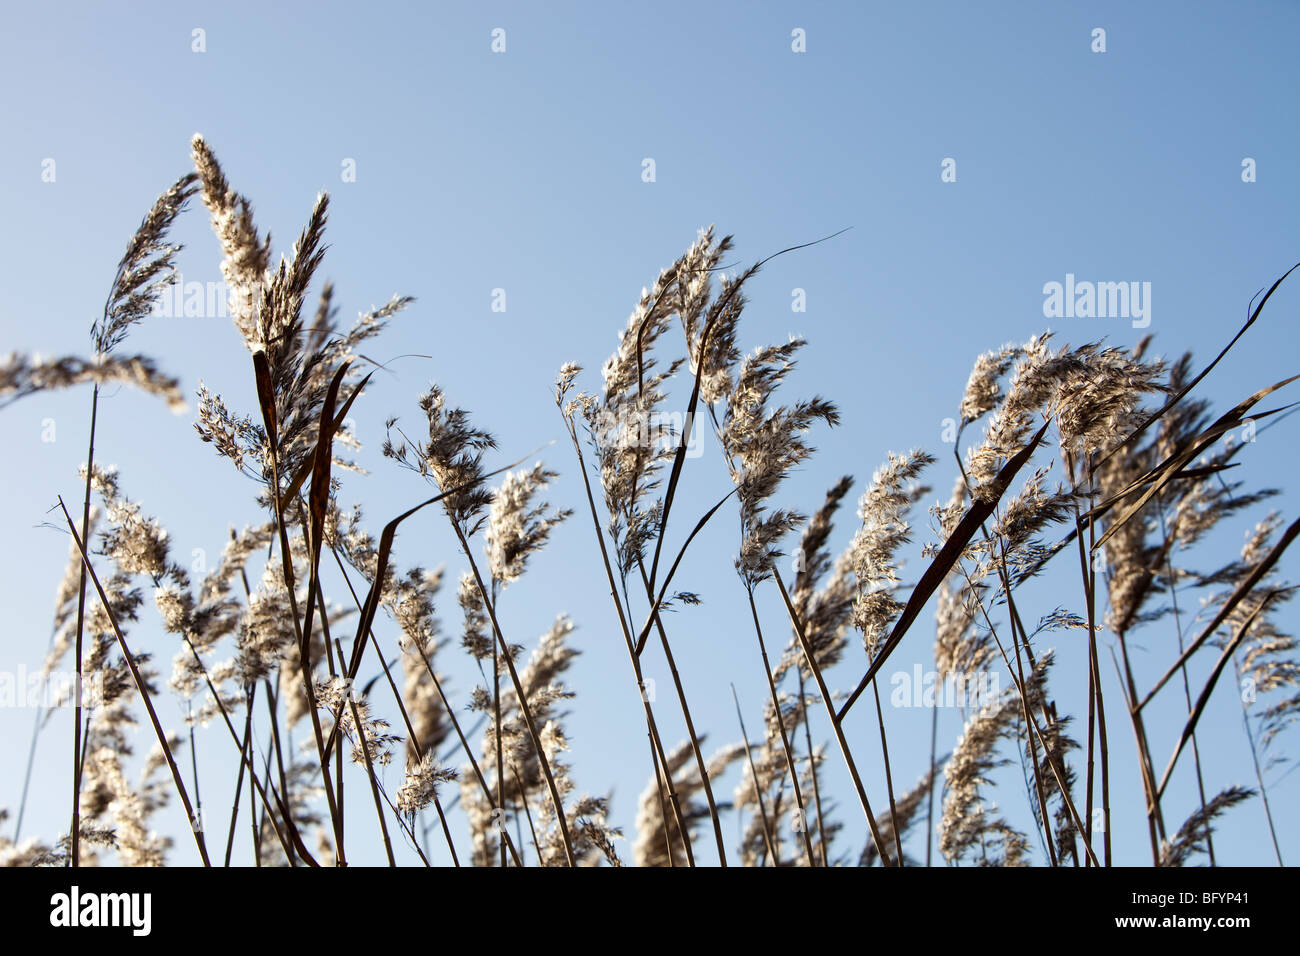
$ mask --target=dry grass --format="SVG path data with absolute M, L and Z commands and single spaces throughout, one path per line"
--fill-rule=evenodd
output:
M 828 545 L 854 479 L 838 478 L 811 517 L 781 499 L 786 476 L 812 459 L 817 432 L 841 421 L 832 401 L 784 396 L 803 339 L 742 352 L 744 291 L 763 265 L 727 272 L 732 241 L 707 231 L 644 292 L 593 392 L 575 363 L 560 369 L 554 396 L 586 494 L 570 508 L 550 505 L 559 466 L 498 462 L 496 439 L 435 385 L 418 402 L 419 421 L 391 419 L 383 455 L 429 482 L 430 491 L 372 534 L 358 509 L 342 506 L 348 414 L 374 371 L 359 349 L 412 300 L 402 297 L 340 329 L 328 283 L 310 320 L 302 312 L 323 256 L 328 197 L 320 197 L 290 254 L 275 265 L 248 200 L 234 191 L 207 143 L 194 139 L 195 169 L 160 196 L 127 246 L 86 356 L 40 361 L 16 355 L 0 366 L 0 407 L 42 390 L 93 384 L 81 515 L 63 509 L 73 548 L 59 595 L 46 673 L 72 659 L 96 697 L 78 701 L 67 751 L 69 831 L 49 842 L 0 838 L 0 861 L 11 865 L 164 864 L 344 865 L 360 849 L 346 822 L 372 813 L 385 858 L 484 866 L 601 865 L 693 866 L 703 844 L 725 865 L 1110 865 L 1112 813 L 1145 821 L 1154 866 L 1214 857 L 1213 822 L 1240 803 L 1272 817 L 1264 775 L 1300 705 L 1300 649 L 1273 616 L 1295 591 L 1278 577 L 1280 559 L 1300 529 L 1273 513 L 1258 524 L 1243 553 L 1216 562 L 1204 546 L 1209 531 L 1275 495 L 1237 480 L 1235 428 L 1269 428 L 1280 409 L 1255 410 L 1282 382 L 1266 386 L 1217 419 L 1192 391 L 1260 316 L 1280 277 L 1221 355 L 1194 375 L 1190 356 L 1168 364 L 1137 348 L 1059 345 L 1046 335 L 978 357 L 959 408 L 962 434 L 948 463 L 920 449 L 887 457 L 862 491 L 849 547 L 837 555 Z M 199 194 L 221 244 L 234 321 L 250 353 L 247 389 L 234 401 L 199 390 L 197 435 L 254 485 L 255 508 L 202 581 L 172 559 L 168 535 L 95 460 L 100 386 L 123 381 L 176 403 L 179 388 L 149 357 L 115 354 L 174 273 L 170 227 Z M 561 615 L 531 647 L 503 631 L 498 609 L 564 521 L 584 524 L 628 654 L 626 693 L 642 699 L 647 781 L 630 835 L 612 825 L 610 799 L 580 790 L 567 754 L 573 622 Z M 734 566 L 766 681 L 737 693 L 739 741 L 708 752 L 704 742 L 734 729 L 697 727 L 672 647 L 698 596 L 677 575 L 697 535 L 719 514 L 739 522 Z M 1006 689 L 970 705 L 951 755 L 939 756 L 935 705 L 928 768 L 910 790 L 898 792 L 878 678 L 903 641 L 931 641 L 939 678 Z M 1260 697 L 1242 719 L 1257 775 L 1252 789 L 1211 779 L 1197 723 L 1230 666 Z M 440 510 L 459 545 L 459 648 L 439 630 L 444 573 L 392 564 L 393 543 L 407 518 Z M 156 834 L 150 821 L 173 796 L 198 821 L 198 762 L 215 753 L 238 764 L 228 811 L 206 810 L 189 837 Z M 734 489 L 701 515 L 683 515 L 680 492 L 707 463 L 687 459 L 695 424 L 711 425 Z M 1132 732 L 1144 803 L 1112 802 L 1111 751 L 1124 724 Z M 1051 608 L 1032 607 L 1023 585 L 1053 565 L 1078 564 L 1078 591 Z M 140 616 L 148 599 L 180 649 L 164 690 Z M 1027 812 L 1008 816 L 990 802 L 997 769 L 1016 759 L 1024 766 Z M 1166 819 L 1168 781 L 1191 754 L 1199 796 L 1183 823 Z M 437 659 L 463 653 L 481 678 L 467 698 L 450 699 Z M 1151 734 L 1150 702 L 1179 694 L 1188 718 L 1178 735 Z M 647 695 L 642 659 L 652 642 L 666 657 L 673 693 Z M 1087 668 L 1053 672 L 1052 633 L 1087 643 Z M 153 700 L 174 693 L 192 718 L 183 735 L 162 728 Z M 1136 633 L 1162 636 L 1155 679 L 1130 654 Z M 916 515 L 940 467 L 955 481 L 949 503 Z M 1065 680 L 1086 700 L 1086 715 L 1060 712 L 1051 682 Z M 142 734 L 155 748 L 136 784 L 123 771 Z M 741 699 L 764 702 L 756 737 L 746 733 Z M 910 583 L 899 571 L 914 541 L 926 563 Z M 866 705 L 871 733 L 850 738 L 845 718 Z M 663 412 L 684 400 L 685 428 L 662 432 Z M 827 762 L 841 764 L 854 792 L 833 793 Z M 380 770 L 398 760 L 404 781 L 390 794 Z M 660 717 L 687 730 L 682 742 L 664 741 Z M 251 859 L 234 853 L 240 827 L 251 836 Z M 731 795 L 716 786 L 728 772 L 740 775 Z M 779 597 L 784 616 L 760 614 Z

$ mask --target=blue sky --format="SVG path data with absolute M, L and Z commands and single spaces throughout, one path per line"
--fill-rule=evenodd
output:
M 738 265 L 851 226 L 836 240 L 771 261 L 752 283 L 739 343 L 745 350 L 801 333 L 811 341 L 785 395 L 823 394 L 841 404 L 843 426 L 814 436 L 820 453 L 783 487 L 783 501 L 807 511 L 841 473 L 856 475 L 855 500 L 886 453 L 922 445 L 941 457 L 929 480 L 945 498 L 953 475 L 941 436 L 977 353 L 1053 327 L 1062 342 L 1130 344 L 1143 334 L 1124 319 L 1045 319 L 1043 284 L 1078 279 L 1151 282 L 1155 349 L 1208 361 L 1242 324 L 1250 297 L 1300 259 L 1300 137 L 1292 120 L 1300 7 L 1280 2 L 1230 4 L 505 4 L 173 4 L 17 6 L 0 34 L 0 129 L 0 278 L 8 294 L 0 315 L 4 349 L 81 355 L 125 242 L 156 194 L 189 168 L 188 139 L 201 131 L 284 252 L 322 189 L 332 194 L 326 265 L 345 318 L 401 292 L 419 300 L 372 349 L 393 371 L 379 374 L 354 412 L 369 478 L 344 482 L 343 503 L 362 502 L 375 531 L 425 490 L 377 454 L 386 416 L 418 420 L 415 399 L 433 380 L 501 441 L 500 465 L 564 435 L 550 396 L 555 371 L 568 360 L 587 366 L 590 389 L 642 289 L 709 224 L 736 236 Z M 613 794 L 615 820 L 629 830 L 650 770 L 625 652 L 581 512 L 502 603 L 506 636 L 531 645 L 561 610 L 577 621 L 571 756 L 580 788 Z M 0 563 L 3 667 L 38 666 L 68 541 L 44 525 L 57 494 L 78 498 L 75 468 L 84 458 L 89 392 L 31 397 L 0 413 L 0 447 L 8 449 Z M 124 490 L 168 526 L 178 553 L 218 553 L 229 527 L 258 520 L 249 485 L 160 404 L 122 389 L 101 405 L 100 460 L 119 465 Z M 734 573 L 735 521 L 723 521 L 698 540 L 681 572 L 707 603 L 674 616 L 675 645 L 697 720 L 715 746 L 739 738 L 728 685 L 735 683 L 752 730 L 766 689 Z M 126 347 L 155 355 L 191 394 L 201 380 L 246 412 L 255 409 L 246 353 L 227 319 L 154 320 L 134 330 Z M 1294 372 L 1297 290 L 1285 285 L 1244 341 L 1203 386 L 1220 409 Z M 1118 862 L 1149 862 L 1130 732 L 1117 705 L 1111 717 Z M 66 828 L 66 713 L 46 733 L 23 832 L 50 837 Z M 1209 787 L 1254 783 L 1235 700 L 1221 692 L 1203 724 Z M 1245 458 L 1247 482 L 1284 488 L 1278 506 L 1293 517 L 1294 419 L 1263 435 Z M 928 762 L 928 715 L 898 710 L 888 714 L 895 778 L 911 784 Z M 219 248 L 197 203 L 178 227 L 186 281 L 218 281 Z M 1263 815 L 1256 800 L 1226 818 L 1221 862 L 1268 863 Z M 1 806 L 16 807 L 31 711 L 0 711 Z M 460 569 L 451 535 L 431 520 L 399 539 L 398 561 Z M 701 513 L 730 484 L 716 454 L 689 463 L 681 515 Z M 216 724 L 201 741 L 205 796 L 226 807 L 234 762 Z M 874 800 L 885 800 L 873 726 L 860 710 L 849 723 Z M 1081 661 L 1064 636 L 1054 686 L 1065 707 L 1082 714 Z M 472 676 L 457 660 L 455 598 L 446 591 L 439 611 L 451 639 L 440 657 L 463 701 Z M 577 508 L 583 500 L 571 453 L 559 442 L 543 456 L 564 475 L 551 500 Z M 866 831 L 831 755 L 846 848 L 860 846 Z M 930 629 L 917 629 L 897 655 L 899 670 L 929 660 Z M 1080 600 L 1077 585 L 1048 579 L 1035 613 Z M 1172 784 L 1166 814 L 1180 820 L 1193 808 L 1185 766 Z M 1018 769 L 995 792 L 1000 808 L 1026 818 Z M 1151 677 L 1169 660 L 1170 632 L 1143 635 Z M 1177 737 L 1177 706 L 1157 715 L 1158 763 Z M 1300 776 L 1274 773 L 1274 807 L 1295 805 Z M 168 662 L 173 651 L 148 617 L 136 637 Z M 1300 821 L 1280 815 L 1283 854 L 1300 852 Z M 1241 547 L 1246 520 L 1215 537 L 1218 556 Z M 861 674 L 859 649 L 831 680 L 848 690 Z M 660 706 L 667 744 L 681 732 L 669 700 Z M 959 718 L 942 715 L 941 748 L 957 739 Z M 807 312 L 791 312 L 792 289 L 806 290 Z M 365 826 L 358 816 L 355 856 L 365 862 Z M 491 53 L 492 29 L 506 30 L 506 52 Z M 179 839 L 172 859 L 191 863 L 193 847 Z M 791 51 L 793 29 L 806 30 L 806 53 Z M 1106 53 L 1090 51 L 1096 27 L 1106 30 Z M 956 161 L 956 183 L 940 181 L 944 159 Z M 835 541 L 847 543 L 853 518 L 845 511 Z M 506 290 L 506 312 L 491 311 L 493 289 Z M 780 601 L 768 592 L 764 612 L 779 623 Z M 1245 157 L 1256 161 L 1257 182 L 1241 181 Z M 204 30 L 206 52 L 192 52 L 192 30 Z M 56 181 L 42 182 L 43 160 L 55 160 Z M 655 182 L 641 180 L 644 159 L 655 160 Z M 41 441 L 45 420 L 55 421 L 57 441 Z

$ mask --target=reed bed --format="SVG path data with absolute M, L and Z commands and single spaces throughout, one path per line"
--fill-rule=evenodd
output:
M 320 196 L 292 247 L 280 260 L 206 142 L 194 137 L 193 164 L 150 208 L 118 265 L 86 355 L 43 360 L 16 354 L 0 365 L 0 407 L 44 390 L 90 385 L 89 439 L 76 497 L 51 502 L 70 542 L 44 673 L 73 665 L 79 678 L 69 740 L 41 733 L 50 711 L 38 715 L 32 750 L 67 765 L 67 830 L 46 840 L 0 834 L 0 862 L 10 865 L 345 866 L 351 857 L 454 866 L 745 866 L 1112 865 L 1112 816 L 1141 820 L 1153 866 L 1215 861 L 1214 825 L 1226 813 L 1261 813 L 1283 864 L 1265 777 L 1300 709 L 1300 653 L 1276 613 L 1296 593 L 1280 569 L 1300 522 L 1268 508 L 1279 492 L 1247 484 L 1239 431 L 1272 428 L 1287 410 L 1270 397 L 1293 380 L 1267 384 L 1217 416 L 1195 389 L 1257 321 L 1287 272 L 1253 303 L 1247 323 L 1208 366 L 1153 357 L 1149 339 L 1131 348 L 1062 343 L 1049 333 L 978 356 L 957 411 L 958 439 L 940 453 L 917 448 L 850 465 L 873 471 L 869 482 L 835 476 L 821 501 L 788 501 L 785 479 L 814 458 L 817 433 L 840 425 L 841 411 L 828 397 L 789 397 L 787 380 L 808 343 L 799 338 L 744 351 L 746 291 L 768 259 L 737 269 L 731 239 L 708 229 L 646 288 L 598 375 L 567 363 L 554 378 L 555 415 L 569 441 L 540 463 L 499 441 L 436 384 L 389 424 L 382 455 L 424 488 L 376 526 L 354 504 L 366 481 L 350 472 L 348 415 L 376 369 L 362 352 L 413 300 L 399 296 L 345 328 L 321 271 L 329 197 Z M 250 482 L 254 505 L 235 520 L 221 559 L 199 579 L 176 561 L 164 525 L 128 495 L 130 477 L 102 467 L 96 435 L 104 386 L 126 383 L 173 404 L 184 401 L 177 381 L 126 343 L 175 275 L 174 224 L 198 199 L 221 245 L 232 319 L 248 351 L 248 384 L 237 397 L 198 390 L 196 437 Z M 582 526 L 598 568 L 614 638 L 625 645 L 628 671 L 607 677 L 640 705 L 636 744 L 647 773 L 631 833 L 614 825 L 610 797 L 582 789 L 565 728 L 583 688 L 571 686 L 575 621 L 539 621 L 539 641 L 505 632 L 499 610 L 564 522 Z M 739 622 L 764 681 L 735 689 L 736 725 L 700 727 L 692 711 L 691 675 L 673 655 L 701 598 L 682 572 L 705 527 L 735 522 L 734 585 L 749 614 Z M 902 644 L 931 646 L 938 681 L 996 689 L 963 706 L 960 736 L 940 747 L 938 702 L 931 702 L 930 753 L 919 781 L 903 774 L 891 741 L 886 667 Z M 1242 705 L 1242 737 L 1257 773 L 1248 783 L 1215 779 L 1199 732 L 1208 700 L 1248 684 L 1256 697 Z M 458 552 L 402 567 L 392 557 L 398 535 L 444 521 Z M 731 489 L 702 513 L 686 513 L 684 489 L 704 470 L 729 476 Z M 235 768 L 224 806 L 200 801 L 199 766 L 207 758 Z M 1224 558 L 1205 545 L 1221 522 L 1251 529 L 1245 548 Z M 1028 582 L 1061 567 L 1075 588 L 1047 608 Z M 1143 800 L 1113 777 L 1112 754 L 1133 747 Z M 1152 726 L 1150 704 L 1172 698 L 1185 719 L 1175 735 Z M 450 654 L 470 662 L 478 681 L 467 693 L 439 669 Z M 154 822 L 169 803 L 185 811 L 190 833 L 158 833 Z M 687 456 L 692 430 L 710 431 L 722 461 Z M 169 694 L 182 702 L 187 724 L 165 729 L 155 702 Z M 647 694 L 646 653 L 662 656 L 671 685 Z M 1195 802 L 1169 800 L 1172 774 L 1191 765 Z M 1086 667 L 1058 668 L 1053 641 L 1086 649 Z M 1006 790 L 995 801 L 999 769 L 1020 763 L 1024 793 Z M 580 478 L 576 500 L 551 504 L 564 469 Z M 1057 708 L 1061 682 L 1087 706 L 1076 714 Z M 933 482 L 952 490 L 927 511 Z M 841 552 L 831 547 L 837 526 L 852 537 Z

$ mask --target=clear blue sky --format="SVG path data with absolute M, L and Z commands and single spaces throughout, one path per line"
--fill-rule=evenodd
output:
M 1042 285 L 1065 278 L 1150 282 L 1157 350 L 1209 360 L 1242 323 L 1249 298 L 1300 258 L 1300 139 L 1294 119 L 1300 9 L 1291 3 L 905 4 L 665 3 L 651 4 L 22 4 L 0 26 L 0 216 L 1 319 L 5 349 L 82 354 L 125 242 L 156 194 L 189 168 L 188 139 L 202 131 L 282 252 L 301 227 L 319 189 L 333 194 L 325 268 L 346 317 L 402 293 L 419 299 L 372 351 L 395 371 L 379 375 L 354 412 L 370 478 L 344 480 L 342 503 L 363 502 L 375 530 L 424 491 L 377 454 L 387 415 L 418 420 L 415 398 L 433 379 L 501 440 L 501 464 L 563 434 L 549 391 L 563 361 L 583 363 L 590 389 L 642 289 L 710 223 L 737 237 L 739 263 L 852 226 L 837 240 L 771 262 L 751 285 L 740 345 L 747 350 L 800 332 L 811 341 L 787 395 L 823 394 L 841 403 L 843 427 L 815 435 L 820 454 L 784 487 L 783 501 L 810 510 L 839 474 L 856 474 L 855 501 L 886 452 L 921 445 L 951 460 L 939 437 L 977 353 L 1054 326 L 1062 341 L 1130 343 L 1143 333 L 1121 319 L 1044 319 Z M 648 774 L 639 705 L 585 522 L 574 519 L 501 606 L 508 638 L 531 644 L 560 610 L 577 621 L 571 756 L 580 788 L 613 794 L 615 819 L 629 830 Z M 57 494 L 78 498 L 75 469 L 85 456 L 88 390 L 29 398 L 0 414 L 3 478 L 0 667 L 39 666 L 68 540 L 42 524 Z M 123 389 L 103 402 L 98 455 L 120 467 L 123 489 L 169 527 L 177 552 L 218 554 L 230 526 L 257 520 L 250 484 L 197 440 L 187 416 Z M 702 536 L 682 574 L 707 602 L 671 620 L 696 720 L 716 746 L 738 738 L 728 683 L 736 682 L 752 732 L 766 691 L 732 567 L 734 520 Z M 201 380 L 243 411 L 255 410 L 247 355 L 228 320 L 159 319 L 134 330 L 126 348 L 155 354 L 191 395 Z M 1297 371 L 1293 285 L 1276 295 L 1262 321 L 1204 386 L 1220 408 Z M 1149 863 L 1131 735 L 1116 703 L 1111 723 L 1118 861 Z M 67 827 L 66 713 L 46 732 L 24 832 L 52 838 Z M 1208 786 L 1254 785 L 1235 700 L 1221 693 L 1204 722 Z M 1245 458 L 1247 481 L 1286 488 L 1279 506 L 1295 516 L 1296 425 L 1293 419 L 1262 436 Z M 897 710 L 888 714 L 896 778 L 910 786 L 928 763 L 928 716 Z M 1223 824 L 1220 862 L 1269 862 L 1263 816 L 1256 801 L 1233 810 Z M 0 806 L 16 807 L 32 712 L 0 711 Z M 219 280 L 217 245 L 198 204 L 180 225 L 185 280 Z M 427 522 L 399 538 L 398 561 L 460 569 L 446 528 Z M 225 809 L 234 766 L 224 731 L 215 724 L 202 739 L 204 799 Z M 718 458 L 690 462 L 681 514 L 697 513 L 728 484 Z M 1300 855 L 1299 775 L 1273 774 L 1284 854 Z M 885 801 L 873 727 L 862 707 L 849 726 L 874 799 Z M 1082 714 L 1081 659 L 1064 635 L 1053 687 L 1065 707 Z M 457 662 L 457 608 L 447 592 L 439 610 L 451 638 L 440 659 L 464 701 L 471 673 Z M 570 451 L 561 443 L 544 454 L 565 475 L 551 499 L 577 508 L 581 493 Z M 859 848 L 866 832 L 832 754 L 845 844 Z M 901 670 L 929 660 L 931 629 L 918 627 L 894 659 Z M 1018 767 L 994 793 L 1004 812 L 1027 819 Z M 1171 657 L 1168 630 L 1148 634 L 1142 670 L 1153 676 Z M 1179 821 L 1193 808 L 1185 766 L 1170 790 L 1166 814 Z M 169 671 L 172 651 L 149 616 L 135 631 Z M 1172 706 L 1156 718 L 1157 761 L 1171 748 L 1180 716 Z M 1039 590 L 1038 614 L 1079 599 L 1068 583 Z M 862 671 L 856 645 L 832 684 L 850 689 Z M 680 737 L 671 700 L 659 705 L 667 743 Z M 381 860 L 361 849 L 369 821 L 357 812 L 353 856 Z M 1223 551 L 1240 547 L 1245 521 L 1216 538 Z M 959 719 L 944 713 L 940 746 L 956 741 Z M 195 852 L 180 830 L 172 860 L 192 863 Z M 946 461 L 931 474 L 938 496 L 951 487 Z M 791 289 L 806 289 L 807 313 L 791 313 Z M 1093 28 L 1106 29 L 1106 53 L 1090 52 Z M 791 52 L 792 29 L 806 30 L 807 53 Z M 507 312 L 491 312 L 492 289 L 506 289 Z M 494 27 L 506 30 L 506 53 L 489 50 Z M 940 182 L 943 159 L 956 160 L 957 182 Z M 1257 161 L 1257 182 L 1242 183 L 1243 158 Z M 206 53 L 191 52 L 193 29 L 205 30 Z M 56 421 L 57 441 L 41 442 L 43 420 Z M 656 182 L 640 178 L 645 157 L 656 161 Z M 44 159 L 56 160 L 56 182 L 42 182 Z M 356 182 L 341 181 L 343 160 L 355 160 Z M 769 620 L 780 621 L 779 600 L 765 593 Z M 164 699 L 163 718 L 175 724 L 180 708 Z M 835 543 L 853 531 L 846 511 Z M 658 658 L 647 672 L 668 683 Z

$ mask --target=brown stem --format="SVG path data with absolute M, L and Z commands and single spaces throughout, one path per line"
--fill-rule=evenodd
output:
M 396 867 L 395 860 L 381 800 L 373 764 L 364 727 L 350 686 L 345 691 L 358 737 L 358 746 L 362 751 L 387 858 L 390 867 Z M 341 642 L 337 646 L 339 660 L 344 659 Z M 321 606 L 322 615 L 324 612 L 324 603 L 322 599 Z M 338 751 L 341 759 L 342 748 Z
M 71 834 L 71 866 L 78 867 L 80 860 L 80 795 L 82 771 L 82 746 L 83 646 L 87 576 L 84 561 L 79 572 L 79 583 L 75 646 L 76 664 L 76 689 L 73 760 L 73 804 Z M 89 532 L 89 521 L 94 463 L 94 456 L 99 387 L 96 382 L 92 392 L 92 405 L 86 475 L 81 527 L 81 540 L 85 541 Z
M 1153 855 L 1153 865 L 1159 865 L 1161 841 L 1166 838 L 1159 797 L 1156 791 L 1155 773 L 1142 715 L 1141 708 L 1134 703 L 1138 697 L 1128 653 L 1125 632 L 1118 632 L 1116 636 L 1120 647 L 1124 673 L 1123 678 L 1126 684 L 1130 718 L 1138 751 L 1139 764 L 1146 803 L 1146 810 Z
M 802 668 L 796 666 L 801 706 L 801 721 L 804 726 L 810 773 L 817 819 L 821 861 L 823 867 L 829 866 L 827 855 L 828 841 L 824 826 L 822 805 L 821 801 L 816 758 L 811 733 L 811 724 L 807 710 L 807 700 L 805 688 L 805 681 Z
M 241 751 L 241 758 L 247 765 L 250 782 L 262 799 L 264 811 L 270 814 L 270 802 L 257 777 L 251 758 L 251 745 L 245 755 L 240 738 L 207 668 L 192 641 L 190 635 L 185 633 L 183 639 L 202 675 L 232 740 Z M 291 865 L 295 865 L 292 847 L 297 846 L 308 863 L 316 865 L 305 848 L 295 825 L 287 811 L 285 800 L 281 800 L 272 784 L 271 792 L 282 811 L 282 817 L 290 833 L 290 838 L 286 840 L 271 816 L 272 825 Z M 273 711 L 275 706 L 273 699 L 267 701 Z M 287 792 L 282 777 L 282 788 Z
M 224 861 L 226 867 L 230 867 L 234 840 L 247 757 L 251 738 L 253 707 L 256 684 L 245 688 L 246 721 L 242 741 L 240 746 L 241 758 L 233 801 Z
M 268 421 L 268 438 L 272 469 L 270 489 L 279 540 L 283 577 L 291 612 L 298 650 L 300 675 L 307 700 L 322 778 L 335 839 L 337 866 L 346 866 L 342 824 L 326 754 L 315 692 L 310 651 L 311 634 L 303 629 L 296 597 L 296 584 L 291 550 L 280 497 L 278 453 L 274 430 Z M 314 592 L 309 587 L 309 602 Z
M 663 769 L 662 776 L 689 866 L 695 867 L 691 838 L 682 813 L 680 802 L 671 774 L 667 772 L 668 764 L 646 689 L 642 668 L 614 576 L 603 532 L 600 525 L 590 481 L 575 427 L 569 415 L 564 415 L 566 426 L 578 460 L 593 526 L 598 542 L 611 599 L 614 603 L 641 699 L 654 762 Z M 670 851 L 669 858 L 672 862 L 674 858 Z
M 976 605 L 983 616 L 990 633 L 1008 670 L 1015 688 L 1022 702 L 1022 718 L 1027 717 L 1027 733 L 1036 738 L 1043 746 L 1046 754 L 1048 749 L 1045 735 L 1032 718 L 1032 714 L 1027 711 L 1028 696 L 1025 686 L 1017 677 L 1017 668 L 1013 667 L 990 616 L 983 602 L 975 591 L 969 576 L 963 569 L 963 574 L 976 597 Z M 1048 764 L 1056 780 L 1066 808 L 1077 830 L 1082 834 L 1086 833 L 1076 807 L 1065 784 L 1063 772 L 1054 760 L 1049 760 Z M 1092 866 L 1098 866 L 1095 854 L 1091 846 L 1090 834 L 1082 837 L 1086 854 L 1090 858 Z M 1013 612 L 1012 618 L 1018 618 Z
M 469 563 L 481 598 L 488 612 L 492 627 L 517 696 L 517 702 L 536 752 L 547 783 L 564 846 L 568 865 L 575 866 L 576 862 L 570 837 L 563 803 L 556 784 L 527 700 L 526 692 L 520 680 L 509 649 L 497 620 L 494 604 L 485 585 L 463 531 L 449 510 L 448 517 Z
M 1113 865 L 1112 852 L 1110 798 L 1109 757 L 1106 715 L 1098 655 L 1096 650 L 1095 629 L 1090 626 L 1090 652 L 1093 682 L 1096 694 L 1098 739 L 1101 767 L 1101 785 L 1103 828 L 1103 854 L 1106 867 Z M 1089 567 L 1089 595 L 1095 609 L 1096 571 Z M 1096 543 L 1095 522 L 1089 521 L 1089 549 L 1095 551 Z M 1094 501 L 1092 493 L 1095 489 L 1094 470 L 1090 465 L 1090 507 Z M 1090 610 L 1090 625 L 1096 610 Z
M 500 693 L 500 648 L 494 640 L 493 645 L 493 700 L 495 727 L 493 740 L 494 744 L 496 771 L 496 780 L 499 797 L 498 801 L 501 806 L 505 806 L 504 756 L 502 746 L 502 715 Z M 506 852 L 503 841 L 500 847 L 500 864 L 503 869 L 507 866 Z M 493 580 L 493 604 L 497 598 L 497 582 Z
M 657 605 L 655 596 L 642 563 L 638 558 L 638 567 L 648 598 L 652 603 L 651 613 L 672 678 L 705 794 L 714 831 L 721 867 L 727 867 L 725 848 L 719 815 L 706 764 L 679 673 Z
M 432 681 L 439 698 L 456 734 L 462 750 L 468 760 L 477 781 L 488 802 L 494 809 L 498 808 L 496 799 L 484 776 L 477 760 L 448 699 L 425 651 L 418 641 L 411 643 L 419 653 L 426 670 Z M 510 839 L 508 831 L 503 826 L 501 833 L 510 855 L 516 866 L 522 866 L 517 850 Z
M 418 758 L 424 757 L 424 751 L 420 745 L 406 706 L 386 660 L 371 632 L 370 643 L 383 671 Z M 433 794 L 434 805 L 454 866 L 460 867 L 459 860 L 440 799 L 435 788 Z M 351 583 L 350 576 L 336 547 L 331 546 L 331 552 L 352 598 L 359 611 L 362 607 L 362 601 Z
M 747 591 L 753 623 L 770 692 L 774 718 L 778 727 L 795 797 L 800 824 L 799 829 L 804 845 L 809 867 L 815 866 L 812 848 L 807 826 L 807 819 L 795 760 L 788 736 L 778 694 L 769 661 L 754 600 L 752 588 L 747 587 Z
M 120 649 L 131 673 L 137 689 L 141 696 L 180 797 L 204 866 L 211 867 L 201 827 L 198 825 L 187 791 L 164 732 L 156 714 L 147 685 L 118 625 L 109 600 L 101 585 L 90 561 L 72 518 L 60 497 L 59 503 L 82 559 L 82 564 L 95 587 L 103 607 L 113 629 Z
M 901 840 L 901 827 L 897 812 L 887 740 L 877 680 L 873 677 L 872 684 L 880 732 L 883 759 L 884 763 L 891 816 L 891 821 L 899 868 L 904 866 L 904 858 Z
M 779 866 L 780 860 L 763 800 L 762 786 L 753 760 L 752 749 L 744 723 L 742 713 L 734 683 L 731 688 L 751 776 L 754 784 L 756 801 L 760 817 L 765 842 L 774 866 Z
M 778 571 L 773 566 L 772 574 L 800 643 L 809 670 L 816 682 L 843 757 L 852 779 L 875 845 L 884 866 L 889 866 L 893 863 L 875 817 L 843 731 L 840 719 L 836 713 L 832 699 L 813 651 L 808 642 L 802 622 L 791 600 Z

